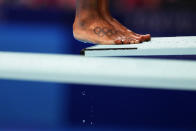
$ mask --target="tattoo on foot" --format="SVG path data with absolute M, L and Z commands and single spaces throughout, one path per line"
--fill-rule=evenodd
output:
M 119 32 L 113 29 L 110 29 L 106 27 L 100 28 L 102 27 L 97 27 L 94 29 L 94 33 L 98 35 L 100 37 L 106 36 L 105 35 L 109 37 L 118 33 Z

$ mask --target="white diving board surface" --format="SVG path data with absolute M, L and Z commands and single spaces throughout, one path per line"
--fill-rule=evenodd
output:
M 122 45 L 96 45 L 82 50 L 82 54 L 86 56 L 155 56 L 182 55 L 196 55 L 196 36 L 188 36 L 184 37 L 159 37 L 151 38 L 153 39 L 149 42 L 145 42 L 140 44 Z
M 30 53 L 22 53 L 4 52 L 0 52 L 0 79 L 13 80 L 23 80 L 32 81 L 51 82 L 68 83 L 81 84 L 111 86 L 125 87 L 129 88 L 132 87 L 136 88 L 159 89 L 184 90 L 196 91 L 196 62 L 194 61 L 165 60 L 141 59 L 131 58 L 120 58 L 112 57 L 113 58 L 104 57 L 98 58 L 100 57 L 90 57 L 67 55 L 38 54 Z

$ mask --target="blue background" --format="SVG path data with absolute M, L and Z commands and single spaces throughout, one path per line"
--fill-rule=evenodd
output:
M 194 130 L 196 127 L 196 92 L 143 89 L 129 88 L 96 86 L 50 83 L 4 80 L 0 80 L 0 129 L 50 129 L 57 130 L 70 128 L 79 129 L 99 129 L 136 130 Z M 3 10 L 7 17 L 6 21 L 2 21 L 0 24 L 0 51 L 30 52 L 41 53 L 64 54 L 70 54 L 79 55 L 80 50 L 88 46 L 88 44 L 81 43 L 75 40 L 72 35 L 72 31 L 73 13 L 66 13 L 58 10 L 48 11 L 44 10 L 34 11 L 22 9 L 5 9 Z M 130 27 L 141 33 L 149 32 L 154 36 L 194 35 L 196 34 L 195 27 L 184 31 L 176 30 L 175 26 L 166 30 L 160 30 L 163 29 L 162 25 L 157 25 L 158 31 L 148 27 L 142 28 L 134 23 L 134 20 L 128 20 L 129 17 L 136 18 L 135 13 L 124 19 L 119 17 L 120 20 Z M 161 11 L 156 14 L 162 14 L 162 16 L 169 16 L 175 20 L 172 16 L 176 16 L 177 12 L 168 12 L 164 13 Z M 189 18 L 191 23 L 195 21 L 194 13 Z M 194 60 L 195 56 L 189 56 Z M 145 11 L 142 16 L 146 16 Z M 131 25 L 136 25 L 135 27 L 131 27 Z M 183 16 L 187 15 L 186 11 Z M 152 15 L 150 15 L 146 20 Z

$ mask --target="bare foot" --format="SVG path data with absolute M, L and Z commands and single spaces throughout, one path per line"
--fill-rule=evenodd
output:
M 122 32 L 118 30 L 104 19 L 102 17 L 94 15 L 92 18 L 88 17 L 83 19 L 79 19 L 76 17 L 73 27 L 73 32 L 75 39 L 79 40 L 79 41 L 91 43 L 98 44 L 112 45 L 113 44 L 136 44 L 140 42 L 136 37 L 129 37 L 127 38 Z
M 140 43 L 140 40 L 135 37 L 135 35 L 133 35 L 134 37 L 129 36 L 124 33 L 121 28 L 117 28 L 110 23 L 110 21 L 108 21 L 105 19 L 104 18 L 100 11 L 99 12 L 100 7 L 106 7 L 100 5 L 100 2 L 104 4 L 102 5 L 107 5 L 108 0 L 77 0 L 76 13 L 75 21 L 73 27 L 73 32 L 75 39 L 85 42 L 97 44 L 105 44 L 109 45 L 116 44 L 136 44 Z

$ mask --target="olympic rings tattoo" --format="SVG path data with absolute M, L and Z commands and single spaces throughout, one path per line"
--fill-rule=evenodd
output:
M 94 33 L 101 37 L 102 37 L 106 35 L 107 36 L 111 36 L 118 33 L 117 32 L 117 31 L 113 29 L 109 29 L 106 27 L 100 28 L 102 27 L 97 27 L 94 29 Z

